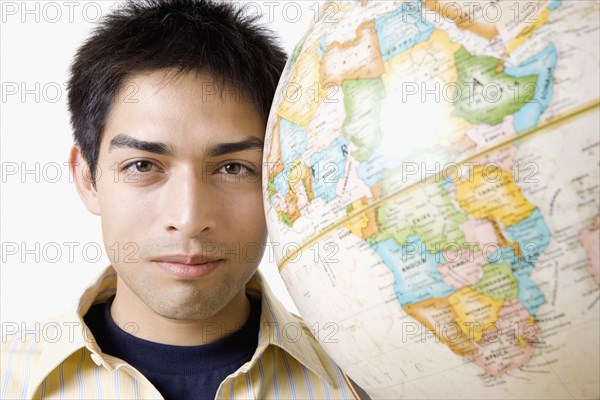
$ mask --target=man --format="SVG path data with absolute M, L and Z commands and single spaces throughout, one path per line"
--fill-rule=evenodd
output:
M 214 398 L 352 398 L 355 394 L 346 377 L 325 354 L 302 321 L 282 308 L 256 270 L 266 241 L 261 185 L 262 148 L 267 115 L 286 57 L 265 31 L 228 4 L 199 0 L 149 0 L 131 3 L 108 17 L 79 50 L 72 66 L 69 87 L 69 105 L 76 143 L 69 157 L 78 193 L 89 211 L 101 217 L 104 244 L 112 264 L 82 296 L 76 313 L 53 320 L 60 333 L 38 343 L 31 335 L 15 335 L 3 344 L 0 398 L 141 398 L 195 399 Z M 286 330 L 290 325 L 302 329 L 291 340 Z M 248 249 L 257 249 L 256 256 L 249 257 Z

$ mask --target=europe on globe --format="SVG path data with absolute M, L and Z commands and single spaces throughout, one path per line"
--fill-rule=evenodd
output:
M 267 126 L 263 177 L 265 208 L 271 241 L 287 245 L 275 248 L 279 271 L 310 331 L 346 373 L 374 398 L 599 398 L 600 214 L 600 56 L 600 6 L 598 1 L 520 0 L 482 1 L 414 0 L 410 1 L 343 1 L 324 4 L 319 18 L 296 47 L 284 71 Z

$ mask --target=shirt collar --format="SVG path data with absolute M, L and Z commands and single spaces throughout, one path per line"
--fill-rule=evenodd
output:
M 318 344 L 300 317 L 291 313 L 280 303 L 267 285 L 260 271 L 257 271 L 246 285 L 247 295 L 261 299 L 261 315 L 258 347 L 250 363 L 241 368 L 242 372 L 247 372 L 269 346 L 274 345 L 284 350 L 310 370 L 333 385 L 335 373 L 332 363 L 324 361 L 327 356 Z M 51 371 L 58 367 L 65 359 L 75 352 L 85 347 L 91 352 L 95 363 L 109 369 L 113 369 L 103 356 L 91 333 L 83 321 L 83 317 L 93 304 L 105 302 L 116 293 L 117 274 L 113 267 L 109 266 L 102 272 L 93 285 L 86 289 L 80 297 L 76 308 L 69 313 L 54 319 L 51 323 L 58 331 L 56 339 L 43 349 L 40 356 L 40 362 L 32 375 L 33 387 L 37 387 Z
M 76 308 L 71 312 L 58 316 L 44 326 L 52 325 L 58 332 L 55 340 L 49 341 L 45 348 L 41 350 L 40 361 L 32 372 L 33 387 L 34 391 L 44 379 L 68 357 L 86 346 L 92 354 L 93 361 L 99 365 L 108 366 L 100 356 L 101 352 L 95 342 L 93 336 L 83 321 L 83 317 L 94 303 L 105 301 L 115 294 L 117 277 L 114 269 L 110 266 L 102 272 L 93 285 L 86 289 L 80 297 Z
M 258 347 L 250 363 L 252 366 L 269 345 L 277 346 L 288 353 L 310 370 L 334 386 L 336 381 L 332 378 L 336 376 L 332 362 L 326 362 L 329 358 L 317 342 L 308 328 L 301 318 L 293 314 L 284 307 L 273 293 L 268 285 L 264 283 L 264 278 L 261 272 L 257 271 L 246 286 L 246 292 L 249 296 L 256 295 L 262 295 L 262 305 L 260 333 Z

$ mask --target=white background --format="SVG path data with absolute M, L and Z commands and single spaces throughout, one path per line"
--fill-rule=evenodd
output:
M 2 90 L 1 115 L 1 224 L 2 262 L 0 272 L 0 319 L 3 324 L 20 324 L 43 320 L 71 309 L 81 293 L 109 263 L 102 245 L 100 219 L 87 211 L 78 196 L 66 165 L 69 150 L 72 144 L 72 133 L 66 103 L 66 84 L 69 66 L 77 48 L 89 34 L 101 16 L 119 4 L 112 1 L 1 1 L 1 28 L 0 59 Z M 289 54 L 313 21 L 324 3 L 312 1 L 263 1 L 245 2 L 248 13 L 261 13 L 263 20 L 280 36 L 280 42 Z M 278 297 L 290 310 L 296 310 L 277 273 L 272 256 L 266 255 L 261 265 Z

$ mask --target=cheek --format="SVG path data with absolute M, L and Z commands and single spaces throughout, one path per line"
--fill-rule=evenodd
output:
M 227 216 L 229 228 L 238 233 L 238 239 L 243 240 L 259 241 L 264 240 L 267 231 L 263 205 L 262 193 L 258 191 L 254 193 L 241 196 L 233 197 L 228 203 L 227 211 L 224 211 L 223 215 Z
M 262 194 L 249 200 L 240 207 L 244 210 L 239 217 L 234 223 L 239 232 L 235 239 L 239 244 L 242 258 L 249 267 L 256 267 L 261 259 L 265 250 L 267 238 L 267 232 L 266 221 L 264 216 Z
M 151 196 L 138 196 L 132 195 L 129 191 L 107 185 L 100 190 L 99 200 L 103 233 L 106 241 L 132 242 L 136 241 L 139 237 L 138 231 L 143 231 L 144 227 L 148 226 L 152 218 L 155 202 L 149 201 Z

